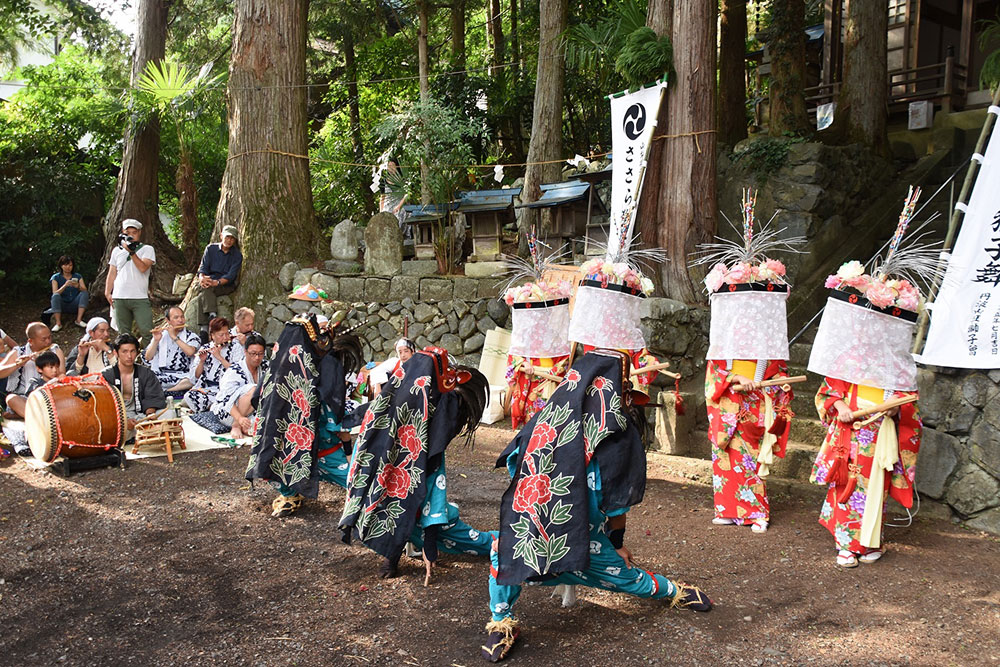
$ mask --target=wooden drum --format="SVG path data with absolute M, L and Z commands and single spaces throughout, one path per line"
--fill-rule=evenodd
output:
M 25 428 L 29 446 L 34 457 L 49 464 L 59 456 L 74 458 L 94 456 L 123 446 L 126 436 L 126 417 L 124 403 L 120 393 L 112 387 L 97 373 L 80 377 L 68 377 L 45 385 L 28 396 L 26 407 Z

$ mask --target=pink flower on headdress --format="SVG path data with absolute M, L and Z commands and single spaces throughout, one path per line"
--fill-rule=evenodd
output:
M 772 259 L 768 259 L 761 263 L 757 270 L 758 276 L 763 279 L 769 281 L 777 281 L 785 275 L 786 269 L 782 262 Z
M 732 268 L 726 276 L 725 279 L 726 284 L 737 284 L 744 283 L 750 280 L 752 274 L 750 265 L 744 263 L 738 263 Z
M 895 298 L 895 294 L 892 289 L 885 282 L 879 281 L 873 281 L 865 292 L 865 297 L 874 305 L 878 307 L 883 308 L 893 305 Z
M 710 292 L 715 292 L 719 290 L 725 282 L 725 280 L 727 273 L 727 267 L 721 263 L 717 263 L 707 275 L 705 279 L 705 285 Z
M 867 274 L 864 274 L 848 278 L 844 280 L 844 284 L 854 288 L 860 292 L 865 292 L 872 283 L 872 278 Z
M 841 280 L 839 276 L 835 274 L 827 276 L 824 287 L 828 289 L 835 289 L 839 288 L 841 284 Z
M 901 308 L 914 312 L 918 311 L 919 303 L 919 295 L 912 295 L 908 294 L 904 295 L 901 294 L 897 300 L 897 305 Z

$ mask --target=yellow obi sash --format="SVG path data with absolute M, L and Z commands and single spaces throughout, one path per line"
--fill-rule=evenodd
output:
M 884 402 L 884 390 L 877 387 L 862 385 L 856 385 L 858 400 L 863 399 L 875 405 Z
M 733 359 L 730 371 L 733 374 L 741 375 L 751 380 L 754 380 L 756 372 L 757 364 L 756 360 Z
M 882 519 L 885 497 L 885 474 L 892 471 L 899 458 L 897 429 L 893 417 L 882 416 L 872 457 L 872 465 L 866 492 L 866 497 L 859 539 L 861 546 L 877 550 L 881 545 Z M 858 396 L 857 405 L 859 409 L 872 407 L 884 402 L 884 390 L 879 388 L 857 385 Z

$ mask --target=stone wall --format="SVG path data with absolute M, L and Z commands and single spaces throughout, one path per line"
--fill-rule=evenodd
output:
M 316 303 L 277 297 L 257 306 L 259 328 L 269 342 L 276 340 L 286 322 L 298 313 L 313 312 L 344 319 L 347 327 L 366 322 L 358 332 L 366 341 L 371 359 L 381 360 L 391 353 L 394 342 L 403 335 L 404 321 L 408 322 L 408 333 L 418 346 L 438 345 L 469 364 L 477 364 L 487 331 L 497 327 L 510 328 L 509 307 L 497 298 L 501 281 L 497 278 L 469 278 L 462 276 L 445 276 L 425 277 L 403 275 L 388 277 L 357 274 L 337 274 L 332 271 L 298 267 L 290 262 L 280 271 L 279 278 L 285 290 L 309 282 L 326 292 L 331 301 Z
M 925 427 L 917 467 L 917 489 L 921 494 L 945 505 L 955 518 L 974 528 L 1000 533 L 1000 371 L 981 371 L 949 369 L 921 369 L 919 374 L 920 408 Z

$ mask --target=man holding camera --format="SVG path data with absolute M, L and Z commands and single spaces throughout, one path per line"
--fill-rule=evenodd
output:
M 141 339 L 148 342 L 152 325 L 152 312 L 148 294 L 150 271 L 156 260 L 155 251 L 151 246 L 142 244 L 139 240 L 141 233 L 142 223 L 134 219 L 125 219 L 122 223 L 122 232 L 119 236 L 120 245 L 113 249 L 109 262 L 110 266 L 105 288 L 105 296 L 111 305 L 114 316 L 115 329 L 122 333 L 132 333 L 133 322 L 138 327 Z

